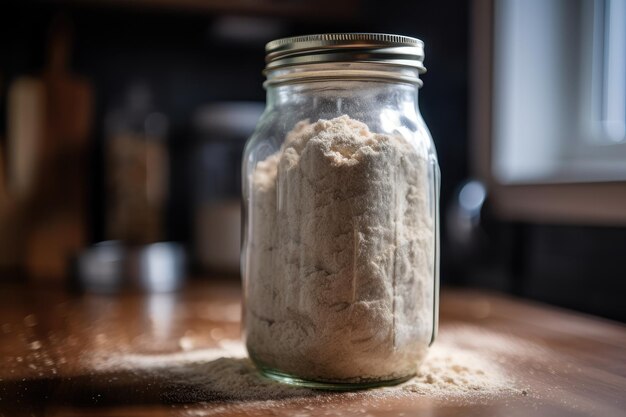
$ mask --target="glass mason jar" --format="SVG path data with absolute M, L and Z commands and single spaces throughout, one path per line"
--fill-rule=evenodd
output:
M 281 39 L 266 44 L 267 107 L 245 149 L 243 159 L 243 189 L 244 211 L 242 269 L 244 292 L 244 335 L 250 358 L 264 375 L 291 384 L 330 389 L 351 389 L 399 383 L 413 376 L 436 334 L 438 310 L 439 252 L 439 170 L 434 144 L 418 108 L 419 75 L 424 72 L 422 41 L 404 36 L 377 34 L 323 34 Z

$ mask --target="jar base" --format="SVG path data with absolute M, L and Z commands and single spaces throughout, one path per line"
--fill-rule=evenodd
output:
M 275 381 L 294 386 L 319 390 L 340 391 L 346 391 L 361 390 L 380 387 L 398 385 L 411 379 L 414 375 L 409 375 L 404 377 L 387 380 L 368 380 L 361 382 L 335 382 L 317 381 L 304 379 L 275 370 L 262 367 L 258 367 L 261 374 L 266 377 Z

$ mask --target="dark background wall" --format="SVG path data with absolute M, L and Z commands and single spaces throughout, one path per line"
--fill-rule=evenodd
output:
M 73 70 L 91 79 L 97 92 L 97 115 L 94 141 L 101 141 L 103 114 L 120 102 L 124 89 L 135 80 L 145 80 L 154 91 L 158 107 L 169 116 L 172 124 L 171 148 L 175 161 L 170 234 L 172 238 L 184 240 L 189 238 L 189 227 L 184 198 L 186 186 L 177 162 L 183 167 L 192 113 L 201 105 L 221 100 L 241 100 L 264 101 L 265 95 L 263 88 L 264 44 L 272 38 L 240 39 L 220 35 L 217 28 L 228 13 L 178 11 L 137 8 L 91 7 L 68 4 L 18 2 L 5 7 L 1 25 L 5 34 L 2 38 L 0 63 L 6 83 L 17 75 L 39 72 L 44 64 L 46 36 L 51 18 L 62 10 L 71 20 L 74 28 Z M 386 1 L 354 2 L 346 16 L 340 15 L 314 16 L 298 15 L 285 17 L 268 15 L 235 14 L 239 17 L 264 21 L 276 27 L 271 36 L 287 36 L 311 33 L 358 31 L 397 33 L 418 37 L 426 43 L 426 63 L 428 70 L 420 99 L 423 114 L 436 141 L 443 172 L 443 199 L 447 199 L 456 184 L 467 175 L 467 120 L 468 6 L 466 2 L 449 0 L 415 5 L 410 2 Z M 101 232 L 100 216 L 95 216 L 93 239 L 99 240 Z M 95 211 L 101 205 L 96 196 L 92 205 Z
M 470 29 L 470 2 L 455 0 L 407 2 L 405 1 L 347 1 L 345 6 L 322 0 L 316 13 L 277 12 L 280 8 L 252 10 L 242 9 L 225 10 L 140 7 L 113 7 L 109 1 L 87 5 L 76 2 L 5 2 L 0 8 L 0 133 L 6 130 L 6 86 L 18 75 L 40 73 L 45 63 L 46 40 L 51 20 L 60 13 L 68 17 L 74 28 L 71 70 L 90 79 L 96 92 L 96 111 L 89 178 L 90 240 L 102 240 L 104 191 L 102 169 L 103 120 L 106 112 L 118 104 L 127 86 L 135 80 L 146 81 L 153 90 L 158 108 L 169 116 L 172 126 L 169 144 L 172 160 L 172 181 L 168 227 L 169 238 L 187 243 L 191 240 L 191 186 L 187 170 L 191 139 L 191 118 L 194 110 L 208 103 L 227 100 L 263 101 L 264 44 L 272 38 L 310 33 L 359 31 L 397 33 L 417 37 L 425 42 L 427 71 L 420 97 L 421 110 L 436 142 L 442 173 L 442 207 L 444 211 L 455 201 L 458 188 L 468 177 L 468 112 Z M 447 238 L 445 216 L 442 226 L 442 281 L 447 284 L 482 286 L 538 299 L 620 320 L 626 320 L 626 308 L 623 301 L 626 290 L 626 232 L 625 228 L 515 224 L 502 222 L 490 215 L 488 201 L 481 217 L 481 243 L 471 250 L 459 250 Z M 246 19 L 261 29 L 251 35 L 245 35 Z M 233 18 L 243 20 L 243 27 L 232 23 Z

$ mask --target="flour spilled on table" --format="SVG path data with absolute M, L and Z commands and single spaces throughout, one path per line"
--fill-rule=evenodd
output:
M 173 403 L 230 402 L 249 402 L 314 397 L 330 397 L 341 396 L 353 398 L 361 397 L 370 399 L 428 397 L 435 399 L 462 399 L 527 394 L 505 370 L 503 363 L 507 360 L 506 355 L 523 356 L 532 354 L 530 347 L 525 347 L 522 341 L 515 338 L 464 326 L 460 328 L 449 328 L 433 346 L 414 378 L 401 385 L 357 392 L 332 394 L 278 383 L 262 377 L 246 357 L 244 345 L 239 341 L 224 340 L 215 348 L 160 354 L 123 353 L 98 359 L 92 357 L 91 366 L 100 371 L 127 371 L 159 381 L 163 388 L 163 399 Z M 489 340 L 489 344 L 481 344 L 481 340 Z
M 508 379 L 500 368 L 475 353 L 465 351 L 457 347 L 443 344 L 439 346 L 433 346 L 423 364 L 419 369 L 416 377 L 399 387 L 405 391 L 432 396 L 455 396 L 497 394 L 501 394 L 514 391 L 514 382 Z

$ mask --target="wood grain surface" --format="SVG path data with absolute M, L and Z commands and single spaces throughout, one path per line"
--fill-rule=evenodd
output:
M 503 389 L 499 391 L 458 392 L 444 388 L 425 392 L 400 387 L 341 393 L 290 389 L 286 394 L 267 386 L 270 382 L 264 380 L 260 389 L 245 371 L 247 363 L 240 339 L 240 293 L 237 281 L 208 280 L 192 282 L 183 293 L 151 296 L 132 294 L 118 296 L 74 295 L 62 290 L 29 288 L 25 286 L 4 284 L 0 288 L 0 416 L 229 416 L 240 415 L 263 416 L 530 416 L 626 416 L 626 327 L 620 324 L 497 295 L 471 291 L 444 289 L 442 293 L 440 333 L 431 353 L 446 351 L 475 358 L 476 364 L 489 364 Z M 216 375 L 225 380 L 207 384 Z M 233 356 L 229 359 L 217 359 L 221 356 Z

